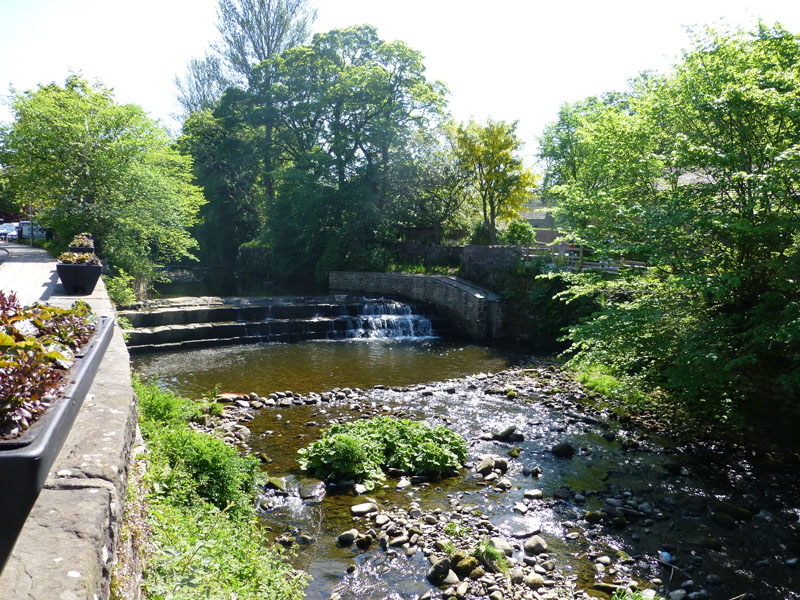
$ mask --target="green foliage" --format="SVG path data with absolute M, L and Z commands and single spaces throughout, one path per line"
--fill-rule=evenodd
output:
M 148 447 L 146 485 L 148 506 L 144 528 L 147 534 L 143 589 L 148 596 L 192 600 L 235 597 L 244 600 L 268 598 L 290 600 L 301 599 L 309 576 L 290 567 L 280 547 L 270 544 L 256 520 L 252 485 L 258 467 L 255 460 L 243 457 L 220 440 L 187 428 L 187 419 L 195 413 L 197 404 L 164 391 L 154 384 L 146 385 L 135 378 L 134 387 L 139 398 L 140 422 Z
M 398 420 L 388 417 L 377 417 L 373 419 L 334 426 L 323 432 L 322 438 L 298 452 L 300 467 L 314 476 L 326 480 L 353 480 L 364 483 L 369 490 L 384 479 L 383 469 L 396 468 L 408 473 L 444 476 L 461 467 L 466 459 L 466 444 L 460 436 L 442 426 L 433 427 L 425 423 L 406 420 Z
M 142 586 L 149 597 L 194 600 L 235 597 L 240 600 L 260 600 L 264 599 L 301 600 L 308 579 L 306 574 L 289 566 L 280 547 L 269 543 L 264 532 L 255 522 L 236 519 L 208 504 L 185 505 L 156 501 L 151 507 L 147 521 L 151 538 L 148 566 Z
M 534 246 L 536 239 L 535 229 L 526 221 L 522 220 L 513 220 L 508 225 L 507 229 L 500 234 L 499 242 L 505 245 L 528 246 Z
M 508 569 L 509 565 L 508 561 L 503 553 L 494 546 L 488 538 L 484 536 L 481 541 L 476 544 L 471 553 L 478 560 L 491 571 L 497 571 L 505 573 Z
M 40 85 L 37 90 L 13 94 L 11 104 L 14 121 L 2 134 L 0 141 L 0 164 L 4 164 L 8 185 L 4 193 L 20 206 L 32 203 L 38 220 L 55 231 L 57 236 L 65 241 L 82 231 L 93 231 L 104 255 L 111 264 L 137 276 L 150 276 L 155 265 L 188 257 L 196 244 L 187 231 L 195 222 L 198 208 L 203 202 L 201 191 L 190 183 L 191 161 L 175 152 L 165 131 L 138 106 L 116 104 L 111 91 L 98 84 L 93 85 L 72 74 L 61 88 L 57 84 Z
M 768 388 L 776 401 L 797 399 L 800 388 L 800 291 L 796 283 L 800 274 L 798 192 L 800 185 L 800 117 L 795 104 L 800 85 L 800 38 L 778 26 L 759 25 L 752 31 L 718 32 L 710 29 L 695 35 L 694 46 L 668 76 L 645 75 L 635 80 L 629 93 L 563 107 L 558 123 L 547 129 L 541 156 L 548 161 L 550 196 L 558 200 L 556 218 L 571 240 L 593 247 L 601 256 L 645 258 L 651 267 L 650 273 L 622 273 L 620 277 L 600 278 L 590 273 L 566 276 L 570 290 L 564 298 L 595 298 L 598 311 L 595 317 L 572 328 L 568 337 L 575 353 L 570 363 L 581 370 L 606 365 L 612 375 L 646 390 L 662 389 L 700 410 L 727 419 L 735 409 L 758 405 Z
M 71 309 L 62 309 L 38 304 L 22 308 L 13 292 L 7 295 L 0 290 L 0 434 L 13 438 L 20 435 L 47 410 L 54 397 L 58 395 L 65 375 L 73 362 L 74 353 L 89 340 L 96 327 L 96 317 L 84 302 L 76 302 Z
M 469 535 L 470 529 L 469 527 L 460 523 L 451 521 L 446 524 L 444 528 L 444 532 L 452 538 L 455 537 L 466 537 Z
M 392 262 L 386 269 L 387 272 L 393 272 L 415 274 L 444 275 L 453 275 L 458 271 L 458 267 L 438 264 L 434 265 L 428 265 L 421 263 L 398 263 Z
M 110 300 L 118 307 L 126 307 L 135 304 L 137 300 L 133 288 L 135 278 L 131 275 L 127 274 L 123 269 L 118 269 L 118 274 L 113 277 L 104 277 L 105 286 Z
M 134 385 L 139 401 L 142 434 L 162 459 L 160 487 L 164 494 L 184 493 L 187 481 L 191 481 L 199 496 L 222 510 L 232 506 L 234 511 L 248 511 L 252 503 L 258 460 L 251 456 L 241 456 L 237 450 L 219 439 L 186 427 L 188 421 L 199 417 L 203 409 L 200 404 L 177 396 L 154 385 L 147 386 L 135 379 Z
M 397 237 L 400 188 L 392 183 L 394 169 L 408 157 L 407 146 L 441 116 L 444 103 L 444 86 L 426 80 L 421 55 L 401 42 L 383 42 L 372 27 L 362 26 L 317 34 L 309 44 L 271 53 L 249 73 L 247 90 L 229 89 L 212 112 L 195 113 L 187 120 L 180 148 L 195 158 L 195 172 L 209 199 L 198 234 L 204 248 L 204 259 L 230 265 L 239 248 L 254 241 L 267 252 L 263 263 L 273 276 L 287 276 L 298 272 L 313 273 L 322 281 L 333 268 L 368 269 L 388 265 L 383 248 Z
M 461 169 L 469 176 L 470 188 L 474 203 L 480 208 L 484 223 L 487 228 L 489 244 L 497 244 L 497 219 L 510 219 L 516 216 L 524 203 L 529 199 L 535 180 L 534 174 L 523 166 L 522 159 L 515 155 L 522 148 L 522 142 L 516 135 L 517 122 L 509 123 L 488 120 L 486 124 L 482 125 L 472 121 L 468 124 L 459 126 L 456 131 L 454 151 Z
M 469 235 L 468 243 L 474 245 L 490 245 L 490 241 L 489 228 L 485 221 L 479 221 L 474 224 Z
M 58 261 L 63 264 L 76 264 L 99 265 L 100 261 L 94 253 L 82 252 L 83 253 L 71 252 L 64 252 L 58 256 Z
M 632 591 L 619 589 L 614 592 L 611 600 L 644 600 L 647 598 L 642 592 L 638 591 Z M 664 597 L 656 595 L 657 596 L 649 596 L 654 600 L 664 600 Z

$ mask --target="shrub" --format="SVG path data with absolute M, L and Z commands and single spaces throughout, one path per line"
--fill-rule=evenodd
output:
M 489 232 L 488 227 L 484 221 L 478 221 L 473 227 L 469 235 L 469 244 L 476 245 L 489 245 Z
M 309 576 L 288 566 L 281 547 L 269 543 L 265 532 L 252 521 L 239 521 L 209 504 L 177 505 L 158 501 L 149 512 L 147 522 L 151 537 L 149 567 L 145 572 L 143 587 L 148 598 L 172 598 L 176 600 L 205 600 L 209 598 L 236 598 L 240 600 L 261 600 L 265 599 L 300 600 Z
M 531 246 L 535 244 L 535 229 L 526 221 L 520 220 L 516 220 L 509 223 L 507 229 L 500 234 L 500 243 L 506 245 L 527 246 Z
M 119 274 L 114 277 L 103 277 L 109 297 L 116 306 L 123 307 L 132 305 L 136 302 L 136 298 L 133 287 L 135 278 L 131 275 L 129 275 L 123 270 L 119 268 Z
M 188 428 L 188 421 L 199 418 L 203 411 L 203 405 L 160 389 L 155 385 L 146 385 L 135 378 L 134 385 L 139 401 L 141 428 L 144 437 L 163 459 L 158 484 L 161 492 L 167 494 L 176 493 L 180 495 L 188 485 L 186 481 L 193 481 L 198 495 L 221 509 L 232 506 L 234 511 L 247 510 L 252 501 L 258 463 L 256 457 L 240 455 L 238 451 L 219 439 Z
M 433 427 L 425 423 L 406 420 L 398 420 L 388 417 L 379 417 L 372 419 L 334 426 L 323 432 L 322 439 L 299 451 L 301 468 L 323 480 L 354 480 L 363 483 L 369 490 L 384 479 L 383 468 L 396 468 L 408 473 L 439 476 L 446 475 L 459 468 L 467 459 L 466 443 L 459 435 L 442 426 Z
M 165 428 L 157 431 L 151 430 L 148 441 L 159 448 L 159 452 L 166 458 L 169 468 L 174 473 L 169 473 L 170 482 L 184 474 L 196 484 L 198 495 L 220 509 L 246 510 L 252 502 L 258 463 L 257 459 L 251 455 L 243 456 L 234 448 L 228 445 L 222 440 L 201 432 L 186 428 L 178 429 Z

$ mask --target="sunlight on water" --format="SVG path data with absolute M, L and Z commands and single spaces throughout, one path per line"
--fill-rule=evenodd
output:
M 486 347 L 435 339 L 420 340 L 373 339 L 332 342 L 314 341 L 291 344 L 265 344 L 232 346 L 133 355 L 133 369 L 145 378 L 157 377 L 174 392 L 197 398 L 218 384 L 223 391 L 255 392 L 261 395 L 287 390 L 302 393 L 327 391 L 335 387 L 356 387 L 367 388 L 377 385 L 399 386 L 451 378 L 467 373 L 502 370 L 520 359 L 519 355 L 508 349 Z

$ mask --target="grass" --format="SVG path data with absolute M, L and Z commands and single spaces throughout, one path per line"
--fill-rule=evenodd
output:
M 137 563 L 144 566 L 141 587 L 145 597 L 184 600 L 219 598 L 243 600 L 300 600 L 309 576 L 289 566 L 281 547 L 269 543 L 258 524 L 254 504 L 257 461 L 209 435 L 192 430 L 189 426 L 190 420 L 204 414 L 204 404 L 181 398 L 152 384 L 145 384 L 137 379 L 133 382 L 140 402 L 140 425 L 146 446 L 138 467 L 133 468 L 121 545 L 133 550 L 117 561 L 112 586 L 114 600 L 131 599 L 130 590 Z
M 621 590 L 617 590 L 612 597 L 611 600 L 646 600 L 646 598 L 641 591 L 637 591 Z M 652 597 L 652 600 L 665 600 L 663 596 L 656 595 Z
M 490 570 L 505 573 L 509 567 L 508 561 L 503 553 L 495 547 L 486 536 L 473 548 L 471 554 Z

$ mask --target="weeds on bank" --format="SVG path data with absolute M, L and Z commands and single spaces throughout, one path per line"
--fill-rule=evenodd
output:
M 288 566 L 281 547 L 270 544 L 257 524 L 254 502 L 257 462 L 253 457 L 244 456 L 217 438 L 191 429 L 187 424 L 218 408 L 215 402 L 196 403 L 135 379 L 134 386 L 139 399 L 140 425 L 146 445 L 144 474 L 141 479 L 140 491 L 146 497 L 144 510 L 127 514 L 133 520 L 125 528 L 143 555 L 144 572 L 141 586 L 146 598 L 197 599 L 218 598 L 294 600 L 301 598 L 309 576 Z M 114 589 L 124 588 L 118 583 Z

